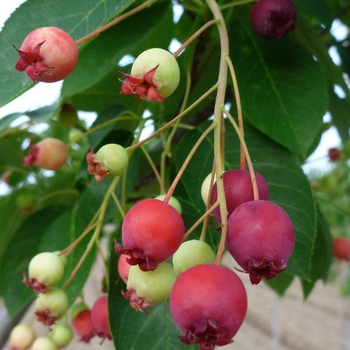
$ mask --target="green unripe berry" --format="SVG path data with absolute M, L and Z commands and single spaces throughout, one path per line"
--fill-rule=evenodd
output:
M 72 340 L 74 335 L 72 329 L 68 325 L 64 324 L 59 324 L 55 325 L 51 333 L 50 334 L 50 339 L 54 341 L 54 342 L 59 348 L 67 346 Z
M 151 48 L 140 54 L 135 60 L 131 69 L 131 75 L 135 77 L 142 77 L 146 73 L 158 66 L 153 76 L 153 82 L 162 98 L 166 98 L 172 94 L 178 86 L 180 78 L 180 70 L 176 59 L 169 51 L 158 48 Z
M 176 209 L 181 216 L 182 210 L 182 208 L 180 203 L 175 197 L 171 196 L 168 203 L 170 205 Z M 156 197 L 154 198 L 163 201 L 166 195 L 163 194 Z
M 47 337 L 38 337 L 34 342 L 32 345 L 32 350 L 57 350 L 57 347 L 54 341 Z
M 129 160 L 128 153 L 125 148 L 118 144 L 107 144 L 102 146 L 99 150 L 94 157 L 94 161 L 98 163 L 101 170 L 108 171 L 106 175 L 108 177 L 115 177 L 119 176 L 124 173 L 128 165 Z
M 207 175 L 203 182 L 201 186 L 201 196 L 205 204 L 207 204 L 208 200 L 209 193 L 211 180 L 212 175 L 211 173 Z M 216 176 L 214 176 L 214 184 L 216 180 Z
M 178 276 L 191 267 L 201 264 L 213 264 L 215 260 L 215 254 L 213 250 L 206 242 L 198 240 L 190 240 L 182 243 L 178 250 L 174 253 L 173 258 L 173 265 L 177 276 Z

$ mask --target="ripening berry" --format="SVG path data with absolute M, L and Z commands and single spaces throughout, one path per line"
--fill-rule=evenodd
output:
M 78 51 L 75 42 L 70 35 L 61 29 L 54 27 L 42 27 L 35 30 L 28 34 L 19 50 L 17 50 L 20 57 L 15 66 L 18 71 L 25 71 L 30 78 L 34 81 L 47 82 L 56 82 L 65 78 L 73 71 L 78 59 Z
M 42 252 L 33 257 L 29 264 L 29 279 L 28 281 L 24 273 L 23 279 L 24 283 L 29 286 L 35 291 L 39 292 L 44 293 L 50 288 L 56 285 L 60 281 L 63 276 L 64 272 L 64 265 L 59 255 L 55 253 L 51 252 Z
M 61 140 L 53 138 L 48 138 L 41 140 L 38 144 L 29 146 L 30 151 L 29 155 L 24 158 L 24 166 L 33 165 L 46 170 L 57 170 L 63 166 L 66 162 L 69 155 L 69 151 L 67 147 Z
M 30 348 L 36 337 L 36 335 L 32 327 L 28 325 L 24 324 L 18 324 L 18 325 L 14 327 L 11 331 L 9 338 L 9 342 L 10 348 L 12 350 L 25 350 Z
M 91 312 L 91 318 L 97 335 L 101 338 L 106 339 L 104 338 L 112 339 L 109 325 L 108 312 L 108 298 L 105 294 L 96 300 L 92 307 Z
M 147 271 L 156 269 L 159 264 L 169 258 L 179 247 L 183 239 L 185 230 L 184 223 L 180 214 L 169 204 L 153 198 L 148 198 L 137 203 L 127 212 L 122 225 L 122 247 L 116 242 L 114 247 L 117 254 L 126 254 L 130 257 L 127 260 L 130 265 L 138 265 L 142 271 Z
M 339 260 L 350 261 L 350 241 L 348 238 L 344 237 L 338 237 L 333 239 L 333 256 L 337 259 Z
M 222 266 L 211 264 L 202 264 L 190 268 L 180 275 L 174 285 L 170 297 L 170 308 L 171 314 L 176 325 L 183 334 L 180 338 L 181 341 L 189 345 L 198 344 L 200 350 L 213 350 L 217 346 L 222 346 L 231 343 L 233 337 L 237 332 L 241 325 L 245 317 L 247 309 L 247 297 L 244 285 L 237 275 L 232 271 Z
M 137 57 L 132 66 L 130 75 L 123 73 L 125 80 L 121 88 L 121 94 L 134 94 L 137 98 L 151 101 L 164 102 L 166 97 L 170 96 L 176 89 L 179 83 L 180 77 L 180 72 L 178 64 L 175 57 L 171 53 L 166 50 L 158 48 L 153 48 L 145 51 Z
M 35 303 L 37 319 L 45 325 L 47 326 L 51 326 L 67 312 L 69 307 L 69 302 L 66 293 L 61 289 L 54 287 L 44 293 L 39 293 Z
M 91 310 L 87 309 L 85 309 L 76 314 L 73 319 L 72 324 L 74 331 L 77 336 L 79 336 L 81 342 L 89 343 L 91 339 L 92 338 L 96 335 L 96 331 L 91 317 Z
M 95 177 L 96 181 L 102 182 L 108 177 L 115 177 L 119 176 L 124 173 L 128 165 L 129 159 L 127 150 L 119 144 L 106 144 L 100 148 L 98 152 L 95 154 L 93 149 L 87 154 L 86 159 L 88 166 L 88 172 Z
M 166 300 L 169 296 L 176 279 L 176 275 L 173 266 L 167 262 L 163 262 L 153 271 L 142 271 L 137 265 L 131 267 L 129 274 L 127 285 L 127 292 L 122 292 L 123 296 L 130 301 L 130 305 L 136 310 L 145 312 L 144 309 L 162 301 Z
M 117 268 L 120 278 L 125 282 L 123 283 L 127 283 L 129 273 L 131 266 L 127 261 L 127 260 L 129 257 L 129 256 L 125 254 L 121 254 L 118 260 Z

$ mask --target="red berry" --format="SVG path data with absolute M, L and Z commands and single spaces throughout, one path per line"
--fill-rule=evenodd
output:
M 180 214 L 169 204 L 153 198 L 149 198 L 136 203 L 128 212 L 125 217 L 122 226 L 122 237 L 123 249 L 115 242 L 115 249 L 118 254 L 125 254 L 129 255 L 128 263 L 132 265 L 138 265 L 142 271 L 155 270 L 157 265 L 166 260 L 178 249 L 182 242 L 185 230 L 184 223 Z
M 109 325 L 108 314 L 108 297 L 105 295 L 97 299 L 94 304 L 91 310 L 91 318 L 97 335 L 102 338 L 104 339 L 106 338 L 111 339 L 111 334 Z
M 117 264 L 118 273 L 120 277 L 124 282 L 125 283 L 127 283 L 129 273 L 131 266 L 127 261 L 127 260 L 129 257 L 129 256 L 125 254 L 121 254 L 118 260 L 118 266 Z
M 350 261 L 350 241 L 348 238 L 344 237 L 338 237 L 333 239 L 333 256 L 337 259 L 341 260 Z
M 254 6 L 251 13 L 251 23 L 254 30 L 261 37 L 271 40 L 277 40 L 281 38 L 289 32 L 294 29 L 296 18 L 296 10 L 295 6 L 291 0 L 259 0 Z
M 231 255 L 249 276 L 252 284 L 258 284 L 261 280 L 261 278 L 272 279 L 285 270 L 288 266 L 287 261 L 293 250 L 295 239 L 293 225 L 287 213 L 278 205 L 268 201 L 260 200 L 243 203 L 237 207 L 228 219 L 228 230 L 226 246 Z
M 247 309 L 247 297 L 244 285 L 237 275 L 233 271 L 221 266 L 209 264 L 204 264 L 191 267 L 180 275 L 174 285 L 170 297 L 170 310 L 175 323 L 180 330 L 184 335 L 180 337 L 181 341 L 189 345 L 198 344 L 200 350 L 212 350 L 217 346 L 222 346 L 231 343 L 233 337 L 240 327 L 245 317 Z
M 75 334 L 80 337 L 80 341 L 87 343 L 89 343 L 92 337 L 96 336 L 96 331 L 93 323 L 91 317 L 91 310 L 87 309 L 78 313 L 73 320 L 72 324 Z
M 73 71 L 78 59 L 78 51 L 75 42 L 70 35 L 61 29 L 54 27 L 43 27 L 35 30 L 28 34 L 18 52 L 20 57 L 16 64 L 15 68 L 19 71 L 25 71 L 30 78 L 34 81 L 47 82 L 55 82 L 65 78 Z
M 228 216 L 234 211 L 236 207 L 245 202 L 254 200 L 252 181 L 248 170 L 240 170 L 237 169 L 233 170 L 228 170 L 223 173 L 223 180 Z M 259 199 L 264 200 L 268 200 L 269 192 L 268 185 L 266 181 L 262 175 L 258 172 L 254 172 L 256 179 L 259 195 Z M 211 205 L 215 203 L 217 199 L 217 184 L 215 183 L 213 187 Z M 220 207 L 218 207 L 214 210 L 213 215 L 218 222 L 221 223 Z
M 32 164 L 40 168 L 48 170 L 57 170 L 63 166 L 66 162 L 68 158 L 69 152 L 67 147 L 61 140 L 53 138 L 46 138 L 41 141 L 35 145 L 30 145 L 30 154 L 24 158 L 24 167 Z
M 341 156 L 342 152 L 337 148 L 331 148 L 328 150 L 328 154 L 330 161 L 336 162 Z

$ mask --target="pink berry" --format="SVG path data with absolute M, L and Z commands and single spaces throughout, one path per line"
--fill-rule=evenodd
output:
M 245 202 L 254 200 L 252 181 L 248 170 L 240 170 L 237 169 L 233 170 L 228 170 L 223 173 L 223 180 L 228 216 L 234 211 L 236 207 Z M 266 181 L 262 175 L 258 172 L 254 172 L 257 183 L 258 190 L 259 194 L 259 199 L 268 200 L 269 192 L 268 185 Z M 218 194 L 217 191 L 217 184 L 215 183 L 213 187 L 211 202 L 211 206 L 216 202 Z M 218 222 L 221 223 L 220 207 L 218 207 L 214 210 L 213 215 Z
M 254 6 L 251 13 L 251 23 L 254 30 L 261 37 L 271 40 L 278 40 L 284 36 L 293 29 L 296 21 L 296 10 L 295 6 L 291 0 L 259 0 Z
M 190 268 L 180 275 L 174 285 L 170 297 L 170 310 L 175 323 L 179 329 L 184 335 L 180 337 L 181 341 L 189 345 L 198 344 L 200 350 L 212 350 L 217 346 L 222 346 L 231 343 L 233 337 L 237 332 L 241 325 L 245 317 L 247 309 L 247 296 L 243 283 L 233 271 L 221 266 L 210 264 L 202 264 Z
M 67 312 L 69 306 L 69 302 L 66 293 L 61 289 L 54 287 L 44 293 L 39 293 L 35 303 L 37 319 L 45 325 L 47 326 L 51 326 Z
M 128 279 L 128 277 L 131 266 L 127 261 L 128 258 L 129 260 L 129 256 L 125 254 L 121 254 L 118 260 L 118 266 L 117 264 L 118 273 L 120 277 L 124 282 L 125 283 L 127 283 Z
M 34 81 L 47 82 L 56 82 L 65 78 L 73 71 L 78 59 L 78 51 L 75 42 L 70 35 L 61 29 L 54 27 L 43 27 L 35 30 L 28 34 L 18 52 L 20 57 L 16 64 L 15 68 L 19 71 L 25 71 L 30 78 Z
M 11 331 L 9 338 L 10 349 L 13 350 L 25 350 L 30 348 L 36 337 L 36 335 L 32 327 L 28 325 L 24 324 L 18 324 L 18 325 L 14 327 Z
M 180 72 L 178 64 L 174 56 L 166 50 L 158 48 L 153 48 L 143 52 L 137 57 L 132 66 L 131 75 L 122 73 L 126 79 L 125 80 L 121 88 L 121 94 L 134 94 L 137 98 L 151 101 L 164 102 L 166 97 L 170 96 L 176 89 L 179 83 L 180 77 Z
M 137 203 L 129 210 L 124 219 L 122 226 L 122 237 L 123 249 L 115 242 L 115 249 L 118 254 L 125 254 L 129 255 L 128 263 L 132 265 L 138 265 L 142 271 L 155 270 L 157 265 L 166 260 L 178 249 L 182 242 L 185 230 L 184 223 L 180 214 L 169 204 L 153 198 L 148 198 Z
M 29 155 L 24 158 L 24 166 L 33 165 L 43 169 L 50 170 L 57 170 L 63 166 L 66 162 L 69 155 L 69 151 L 67 147 L 61 140 L 53 138 L 46 138 L 39 142 L 35 145 L 30 145 L 30 151 Z
M 111 334 L 109 325 L 108 314 L 108 297 L 105 295 L 97 299 L 92 307 L 91 312 L 91 318 L 97 335 L 102 338 L 104 339 L 106 338 L 111 339 Z
M 91 339 L 92 338 L 96 335 L 96 331 L 91 317 L 91 310 L 87 309 L 85 309 L 77 314 L 74 318 L 72 324 L 75 334 L 80 337 L 80 341 L 82 342 L 89 343 Z
M 242 268 L 244 272 L 248 273 L 252 284 L 258 284 L 262 278 L 271 279 L 275 277 L 286 269 L 288 265 L 288 259 L 293 251 L 295 239 L 293 225 L 288 215 L 281 207 L 274 203 L 262 200 L 257 200 L 244 203 L 237 207 L 228 219 L 228 232 L 226 242 L 226 246 L 231 255 Z
M 342 153 L 338 148 L 334 147 L 333 147 L 328 150 L 328 156 L 330 161 L 334 162 L 338 161 L 342 154 Z

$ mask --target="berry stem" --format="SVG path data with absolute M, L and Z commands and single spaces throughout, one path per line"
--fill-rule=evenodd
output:
M 238 124 L 240 132 L 240 133 L 244 139 L 244 129 L 243 122 L 242 109 L 240 95 L 236 76 L 234 68 L 232 61 L 229 56 L 226 56 L 225 59 L 228 65 L 233 83 L 234 89 L 234 93 L 236 102 L 237 110 Z M 242 143 L 240 140 L 240 169 L 245 171 L 246 167 L 245 154 Z
M 216 19 L 212 19 L 214 20 L 209 21 L 199 29 L 178 48 L 173 54 L 174 57 L 176 57 L 192 42 L 203 32 L 209 27 L 214 24 L 218 23 L 218 20 Z
M 167 203 L 169 202 L 170 198 L 173 194 L 174 191 L 184 172 L 190 161 L 200 145 L 206 137 L 210 132 L 211 130 L 215 129 L 217 123 L 213 122 L 202 134 L 196 142 L 187 156 L 184 162 L 178 172 L 169 189 L 163 201 Z
M 191 105 L 185 110 L 174 118 L 169 122 L 163 126 L 159 128 L 152 134 L 141 141 L 138 142 L 134 144 L 127 148 L 126 148 L 129 152 L 139 147 L 148 141 L 162 133 L 165 130 L 174 124 L 178 120 L 182 118 L 183 117 L 200 103 L 213 92 L 217 89 L 218 85 L 219 84 L 216 84 L 211 88 L 199 98 Z
M 220 6 L 221 11 L 222 10 L 234 7 L 240 5 L 249 4 L 247 3 L 257 2 L 257 0 L 242 0 L 238 1 L 233 1 L 228 4 Z
M 110 22 L 94 31 L 83 37 L 75 41 L 76 45 L 78 45 L 94 37 L 127 18 L 146 8 L 150 7 L 151 5 L 157 1 L 158 0 L 147 0 L 142 4 L 135 8 L 125 13 L 114 19 Z
M 215 264 L 219 265 L 221 261 L 222 255 L 225 249 L 225 244 L 227 233 L 227 208 L 222 177 L 223 169 L 222 163 L 223 155 L 221 145 L 223 121 L 222 108 L 224 107 L 227 82 L 228 69 L 225 57 L 229 55 L 229 46 L 228 35 L 223 16 L 219 7 L 215 0 L 206 0 L 207 3 L 214 17 L 218 21 L 217 25 L 219 33 L 221 48 L 220 66 L 219 69 L 218 86 L 214 110 L 214 120 L 218 126 L 214 130 L 214 161 L 218 194 L 218 200 L 220 204 L 220 212 L 222 220 L 221 225 L 222 231 L 217 253 L 215 260 Z
M 229 112 L 224 108 L 223 107 L 223 111 L 228 118 L 232 124 L 239 138 L 242 149 L 243 148 L 247 163 L 252 183 L 253 192 L 254 198 L 254 200 L 259 200 L 259 194 L 256 179 L 254 170 L 249 153 L 248 149 L 245 142 L 243 135 L 242 135 L 238 126 L 236 122 Z

